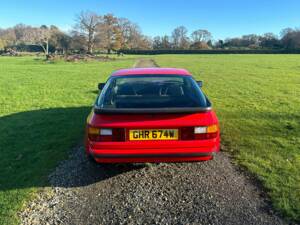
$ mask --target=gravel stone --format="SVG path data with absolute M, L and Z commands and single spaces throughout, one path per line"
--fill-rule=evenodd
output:
M 34 200 L 28 204 L 26 209 L 20 215 L 22 224 L 248 224 L 268 224 L 272 225 L 279 224 L 286 224 L 272 209 L 268 200 L 253 179 L 231 163 L 230 158 L 221 151 L 212 161 L 188 163 L 130 164 L 104 164 L 98 165 L 87 160 L 82 146 L 73 151 L 68 160 L 62 162 L 49 177 L 51 186 L 40 192 Z

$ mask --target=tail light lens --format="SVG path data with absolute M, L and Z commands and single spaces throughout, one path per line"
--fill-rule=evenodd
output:
M 100 142 L 109 142 L 113 141 L 114 142 L 120 142 L 125 141 L 125 130 L 122 128 L 102 128 L 90 127 L 89 125 L 88 130 L 88 136 L 91 141 Z
M 218 125 L 214 124 L 215 125 L 196 127 L 185 127 L 181 128 L 181 140 L 203 140 L 216 138 L 219 130 Z
M 181 140 L 193 140 L 195 139 L 194 135 L 195 137 L 194 132 L 194 127 L 182 127 L 180 131 L 181 131 L 180 134 L 181 134 L 180 137 L 181 135 Z

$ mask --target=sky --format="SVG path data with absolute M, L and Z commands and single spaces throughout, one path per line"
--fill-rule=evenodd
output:
M 144 34 L 152 37 L 165 34 L 170 35 L 173 29 L 178 26 L 183 25 L 191 32 L 197 29 L 206 29 L 211 32 L 215 40 L 241 36 L 241 35 L 254 33 L 261 34 L 268 32 L 279 34 L 282 29 L 287 27 L 296 28 L 300 28 L 300 0 L 211 0 L 105 0 L 50 0 L 46 1 L 36 0 L 2 0 L 0 7 L 0 28 L 6 28 L 14 25 L 20 23 L 36 26 L 53 24 L 65 31 L 72 29 L 76 15 L 83 11 L 89 10 L 101 14 L 112 13 L 118 17 L 125 17 L 138 24 L 141 28 Z

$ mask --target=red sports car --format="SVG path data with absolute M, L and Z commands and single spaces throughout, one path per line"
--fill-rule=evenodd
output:
M 170 162 L 189 161 L 210 160 L 220 148 L 220 131 L 217 116 L 211 107 L 211 103 L 201 89 L 202 82 L 196 82 L 187 70 L 171 68 L 136 68 L 119 70 L 112 74 L 106 83 L 99 84 L 100 93 L 90 114 L 87 119 L 86 140 L 86 154 L 97 162 L 104 163 L 157 162 Z

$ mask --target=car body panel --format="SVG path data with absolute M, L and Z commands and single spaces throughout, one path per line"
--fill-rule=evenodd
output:
M 123 69 L 113 72 L 111 76 L 117 76 L 136 75 L 153 75 L 157 74 L 162 75 L 176 75 L 187 76 L 191 76 L 191 73 L 184 69 L 176 68 L 132 68 L 130 69 Z
M 126 137 L 125 142 L 98 142 L 86 141 L 86 153 L 95 157 L 98 162 L 162 162 L 193 161 L 206 160 L 211 159 L 214 153 L 219 151 L 220 147 L 220 138 L 218 134 L 217 138 L 206 140 L 171 140 L 137 141 L 128 141 L 129 129 L 166 129 L 199 126 L 207 126 L 211 124 L 218 124 L 218 120 L 214 111 L 204 112 L 205 113 L 180 114 L 126 115 L 108 115 L 96 114 L 92 111 L 87 122 L 90 125 L 103 128 L 126 128 Z M 117 157 L 111 157 L 111 155 L 115 155 Z M 148 156 L 152 154 L 152 158 Z
M 210 139 L 200 140 L 142 140 L 129 140 L 129 130 L 134 129 L 177 129 L 180 135 L 181 128 L 188 127 L 209 126 L 215 124 L 219 127 L 217 117 L 214 111 L 211 109 L 201 112 L 179 113 L 146 113 L 128 114 L 124 113 L 116 114 L 106 114 L 96 113 L 93 108 L 87 119 L 87 131 L 88 127 L 105 128 L 120 128 L 125 129 L 125 141 L 106 141 L 102 142 L 89 140 L 88 135 L 86 135 L 85 142 L 86 154 L 92 156 L 97 162 L 106 163 L 121 163 L 144 162 L 169 162 L 192 161 L 209 160 L 213 158 L 214 154 L 220 150 L 220 133 L 219 129 L 216 137 Z M 154 74 L 179 74 L 182 76 L 191 76 L 189 72 L 183 69 L 163 68 L 142 68 L 140 69 L 132 69 L 120 70 L 113 73 L 112 76 L 116 76 Z

